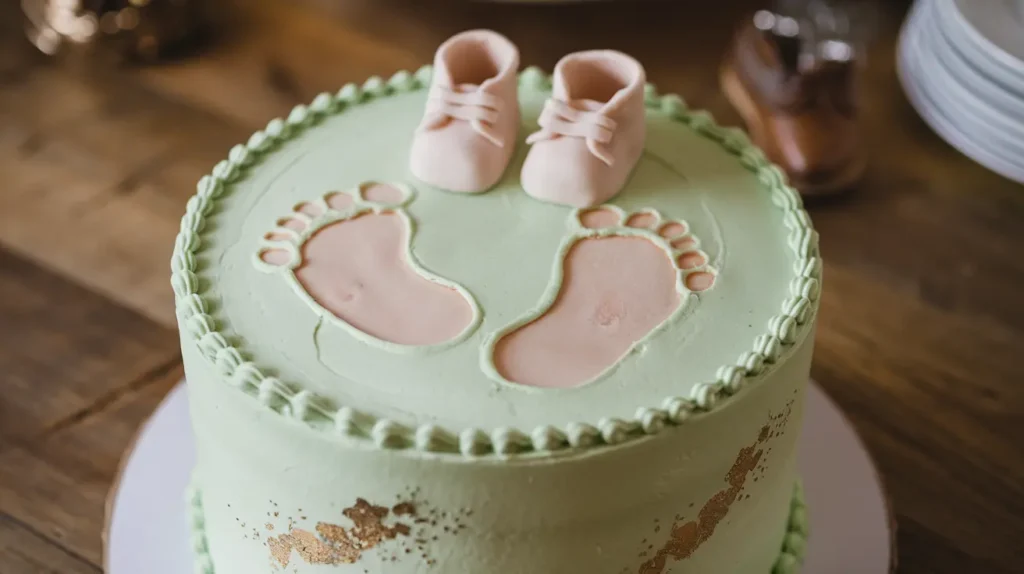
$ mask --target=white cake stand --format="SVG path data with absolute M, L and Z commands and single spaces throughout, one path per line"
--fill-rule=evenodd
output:
M 799 445 L 799 461 L 809 512 L 811 536 L 803 574 L 889 574 L 895 562 L 891 544 L 894 533 L 885 495 L 873 463 L 849 422 L 816 384 L 810 386 L 805 422 Z M 195 456 L 184 383 L 172 390 L 140 432 L 133 447 L 125 453 L 121 472 L 108 497 L 105 543 L 105 571 L 109 574 L 186 574 L 194 571 L 185 496 Z

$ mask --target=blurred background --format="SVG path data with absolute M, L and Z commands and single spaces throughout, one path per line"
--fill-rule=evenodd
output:
M 150 411 L 182 376 L 168 264 L 180 217 L 198 179 L 255 130 L 323 91 L 427 64 L 443 39 L 466 28 L 491 27 L 518 42 L 523 63 L 549 69 L 566 52 L 602 46 L 637 56 L 660 91 L 682 94 L 691 107 L 706 108 L 723 124 L 743 126 L 746 119 L 723 93 L 718 76 L 743 26 L 752 26 L 784 56 L 790 39 L 803 39 L 780 79 L 749 87 L 767 102 L 757 113 L 788 118 L 797 113 L 771 96 L 793 84 L 797 99 L 830 122 L 841 115 L 844 146 L 867 167 L 844 189 L 806 195 L 810 213 L 819 231 L 826 267 L 813 376 L 850 416 L 880 466 L 895 514 L 900 573 L 1024 572 L 1024 395 L 1018 359 L 1024 348 L 1024 50 L 1024 0 L 919 0 L 864 0 L 857 2 L 718 0 L 555 2 L 477 2 L 394 0 L 0 0 L 0 573 L 100 572 L 103 507 L 121 457 Z M 851 63 L 839 84 L 810 82 L 810 60 Z M 795 143 L 817 153 L 839 141 L 819 138 Z M 800 129 L 823 131 L 812 113 Z

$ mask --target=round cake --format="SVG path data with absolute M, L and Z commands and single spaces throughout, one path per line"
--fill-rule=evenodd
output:
M 821 267 L 816 235 L 797 195 L 742 131 L 718 127 L 710 116 L 648 86 L 642 90 L 646 133 L 641 154 L 622 191 L 601 205 L 574 207 L 541 200 L 523 191 L 519 176 L 530 147 L 524 143 L 551 97 L 551 77 L 532 67 L 518 75 L 519 123 L 508 166 L 496 184 L 479 193 L 455 193 L 425 183 L 410 173 L 410 149 L 431 98 L 431 67 L 326 93 L 255 134 L 201 180 L 184 216 L 171 265 L 198 457 L 192 499 L 198 571 L 210 574 L 298 573 L 593 574 L 744 574 L 797 571 L 807 525 L 799 492 L 795 449 L 809 373 Z

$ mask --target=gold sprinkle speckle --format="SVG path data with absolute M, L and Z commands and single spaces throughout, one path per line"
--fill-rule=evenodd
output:
M 290 562 L 292 551 L 296 551 L 307 564 L 339 564 L 336 560 L 336 554 L 332 548 L 317 538 L 313 533 L 299 529 L 294 529 L 289 533 L 267 540 L 272 555 L 282 567 L 286 567 Z
M 670 559 L 674 561 L 683 560 L 689 557 L 705 542 L 709 539 L 739 497 L 750 475 L 763 461 L 764 450 L 759 447 L 773 436 L 788 422 L 792 402 L 790 402 L 783 413 L 769 416 L 769 423 L 762 427 L 755 443 L 740 450 L 725 479 L 728 487 L 714 494 L 703 506 L 698 513 L 697 519 L 680 524 L 681 520 L 677 515 L 677 523 L 672 527 L 668 541 L 656 553 L 653 558 L 644 562 L 639 569 L 639 574 L 663 574 Z M 756 475 L 752 480 L 757 481 Z M 772 432 L 774 426 L 776 433 Z
M 293 551 L 297 552 L 302 560 L 308 564 L 323 564 L 327 565 L 350 564 L 358 561 L 364 551 L 372 549 L 386 540 L 392 540 L 399 536 L 408 536 L 412 529 L 401 522 L 389 527 L 383 523 L 392 511 L 386 507 L 373 505 L 360 497 L 355 505 L 341 512 L 354 524 L 349 528 L 321 521 L 316 526 L 316 534 L 305 530 L 290 527 L 289 532 L 269 539 L 268 544 L 272 557 L 282 567 L 288 567 Z M 407 502 L 395 506 L 395 514 L 415 516 L 415 505 Z M 272 527 L 268 522 L 268 530 Z M 280 515 L 275 511 L 274 516 Z
M 402 502 L 397 504 L 392 508 L 392 512 L 397 516 L 416 515 L 416 510 L 415 506 L 410 502 Z

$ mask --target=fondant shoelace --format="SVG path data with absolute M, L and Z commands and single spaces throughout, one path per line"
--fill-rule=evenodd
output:
M 498 147 L 504 147 L 503 139 L 492 126 L 498 119 L 503 103 L 499 97 L 477 89 L 472 91 L 460 92 L 441 86 L 434 86 L 429 93 L 425 117 L 419 129 L 426 130 L 436 129 L 443 126 L 453 119 L 467 121 L 476 132 Z
M 599 111 L 586 111 L 575 108 L 563 101 L 551 98 L 546 102 L 538 122 L 542 129 L 530 135 L 526 141 L 530 144 L 560 136 L 583 138 L 590 152 L 607 165 L 612 166 L 613 158 L 605 146 L 611 141 L 617 126 L 616 122 Z

